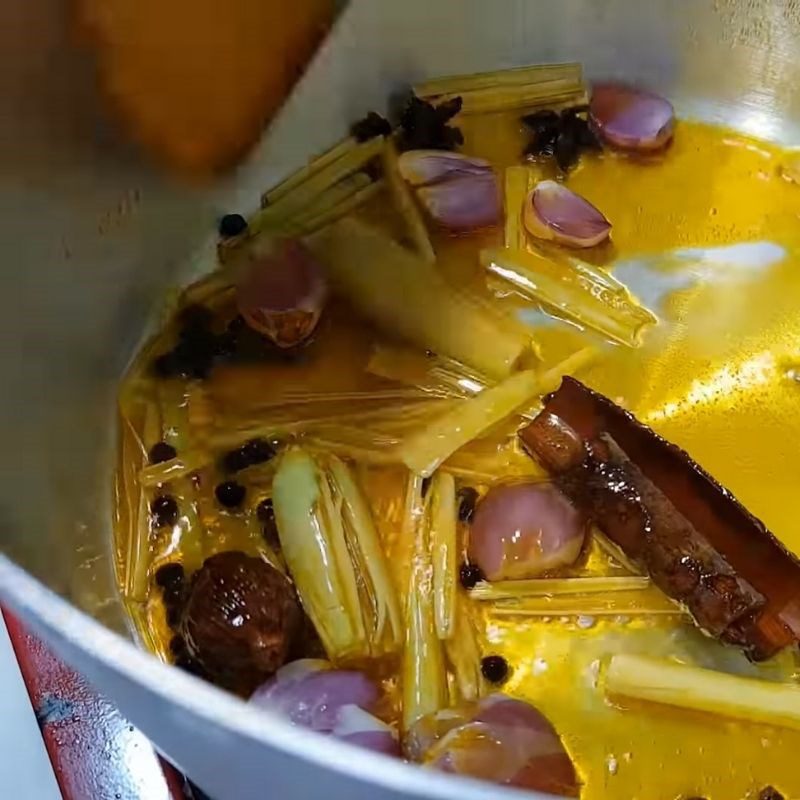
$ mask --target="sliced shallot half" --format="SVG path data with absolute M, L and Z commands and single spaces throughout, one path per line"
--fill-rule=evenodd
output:
M 398 168 L 404 180 L 413 186 L 422 186 L 438 182 L 461 175 L 473 175 L 492 174 L 491 164 L 484 159 L 471 157 L 449 151 L 431 150 L 411 150 L 401 154 L 398 160 Z
M 584 542 L 586 524 L 582 516 L 551 482 L 521 482 L 496 486 L 490 489 L 478 505 L 474 513 L 469 534 L 469 562 L 478 566 L 489 581 L 533 578 L 549 570 L 572 564 L 578 558 Z
M 530 704 L 496 693 L 482 699 L 477 704 L 438 712 L 431 718 L 422 718 L 410 733 L 417 745 L 426 747 L 420 759 L 428 765 L 446 772 L 473 777 L 501 784 L 567 796 L 578 796 L 579 782 L 574 766 L 556 731 L 544 715 Z
M 358 671 L 333 669 L 328 661 L 314 659 L 303 659 L 283 666 L 274 676 L 255 691 L 249 700 L 251 704 L 288 718 L 293 724 L 335 737 L 375 751 L 399 756 L 399 746 L 394 731 L 371 713 L 376 707 L 380 698 L 380 690 L 368 677 Z
M 586 248 L 594 246 L 606 240 L 610 236 L 611 224 L 599 210 L 585 199 L 559 183 L 551 180 L 546 180 L 538 183 L 526 199 L 523 214 L 524 225 L 530 234 L 538 238 L 554 241 L 571 247 Z
M 669 101 L 655 93 L 618 83 L 602 83 L 593 86 L 590 104 L 590 118 L 594 127 L 605 140 L 617 148 L 635 152 L 651 152 L 661 149 L 671 140 L 674 130 L 674 109 Z
M 279 239 L 269 243 L 268 248 L 256 253 L 252 253 L 237 285 L 237 303 L 240 312 L 249 326 L 267 337 L 279 347 L 288 348 L 299 344 L 309 337 L 318 323 L 327 294 L 323 270 L 309 250 L 299 240 Z

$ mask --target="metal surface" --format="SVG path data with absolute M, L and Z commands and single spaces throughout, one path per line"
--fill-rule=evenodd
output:
M 329 799 L 470 798 L 515 796 L 498 789 L 456 782 L 325 741 L 249 710 L 238 701 L 154 661 L 108 627 L 124 632 L 123 618 L 111 577 L 109 551 L 110 454 L 113 447 L 112 413 L 115 383 L 143 330 L 154 302 L 180 271 L 203 266 L 186 261 L 212 229 L 218 211 L 253 208 L 264 186 L 337 138 L 353 118 L 384 103 L 388 91 L 423 77 L 534 62 L 581 59 L 591 76 L 632 78 L 671 96 L 683 113 L 722 121 L 761 136 L 794 144 L 800 112 L 800 5 L 795 2 L 712 0 L 604 0 L 403 1 L 366 0 L 352 3 L 272 131 L 246 166 L 227 183 L 199 192 L 172 186 L 109 137 L 91 90 L 91 69 L 70 45 L 67 21 L 59 0 L 30 0 L 0 9 L 0 163 L 2 167 L 0 373 L 4 376 L 2 474 L 0 485 L 0 586 L 3 596 L 215 798 L 245 800 L 269 795 L 287 798 L 318 798 L 322 784 Z

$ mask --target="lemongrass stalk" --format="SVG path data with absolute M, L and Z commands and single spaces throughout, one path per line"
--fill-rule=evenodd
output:
M 275 199 L 270 199 L 268 205 L 259 211 L 248 220 L 248 229 L 251 235 L 255 235 L 267 229 L 277 221 L 290 218 L 294 214 L 300 212 L 313 203 L 319 195 L 360 170 L 370 161 L 380 155 L 384 144 L 382 137 L 378 137 L 357 145 L 339 158 L 330 162 Z
M 632 347 L 638 345 L 642 331 L 657 322 L 656 316 L 638 303 L 623 285 L 608 275 L 600 275 L 599 271 L 566 261 L 558 262 L 540 255 L 521 250 L 490 249 L 480 252 L 480 262 L 486 270 L 514 286 L 522 295 L 540 302 L 556 314 L 597 331 L 612 340 Z
M 592 529 L 592 539 L 604 553 L 616 561 L 627 571 L 633 575 L 637 576 L 642 574 L 642 569 L 635 564 L 615 542 L 611 541 L 603 532 L 596 528 Z
M 285 562 L 281 553 L 265 541 L 263 534 L 261 523 L 254 511 L 247 514 L 245 522 L 249 537 L 252 540 L 254 548 L 275 568 L 287 575 L 287 568 Z
M 287 221 L 294 225 L 300 226 L 320 215 L 328 212 L 344 201 L 350 198 L 366 187 L 372 185 L 373 181 L 365 172 L 360 171 L 343 179 L 328 189 L 322 192 L 307 205 L 297 214 L 290 217 Z
M 254 407 L 262 408 L 281 407 L 296 405 L 343 402 L 348 403 L 358 403 L 403 400 L 424 400 L 430 398 L 428 393 L 412 389 L 387 389 L 372 391 L 326 392 L 314 393 L 293 393 L 260 399 Z
M 167 461 L 146 466 L 139 473 L 139 483 L 146 488 L 152 488 L 158 485 L 170 482 L 187 476 L 210 463 L 212 458 L 206 451 L 199 449 L 186 451 L 181 455 Z
M 491 610 L 493 615 L 511 617 L 596 616 L 656 616 L 660 615 L 681 616 L 685 613 L 681 607 L 659 592 L 652 590 L 642 590 L 628 591 L 623 590 L 606 594 L 602 593 L 537 597 L 531 597 L 514 601 L 497 601 Z
M 378 449 L 348 443 L 334 440 L 318 435 L 309 435 L 303 439 L 304 445 L 315 452 L 326 454 L 332 454 L 371 466 L 390 466 L 397 463 L 390 453 L 385 453 Z
M 366 369 L 372 374 L 416 387 L 423 392 L 445 397 L 460 398 L 470 397 L 482 390 L 487 384 L 486 378 L 453 359 L 427 354 L 415 348 L 393 343 L 378 342 L 374 344 Z
M 404 533 L 414 535 L 414 555 L 410 571 L 405 614 L 405 645 L 403 657 L 402 692 L 402 725 L 406 732 L 420 718 L 439 710 L 447 704 L 448 692 L 442 645 L 436 634 L 430 550 L 429 510 L 422 500 L 422 480 L 417 476 L 410 476 L 406 499 L 403 525 Z
M 505 219 L 505 246 L 514 250 L 524 248 L 525 235 L 522 220 L 523 208 L 529 190 L 528 186 L 530 173 L 528 168 L 524 166 L 513 166 L 505 169 L 505 188 L 504 197 Z
M 232 289 L 230 278 L 223 270 L 217 270 L 206 275 L 183 289 L 179 298 L 179 306 L 184 307 L 188 305 L 203 304 Z
M 584 88 L 570 80 L 554 80 L 535 85 L 503 88 L 488 88 L 462 93 L 462 114 L 466 115 L 496 113 L 500 112 L 544 109 L 557 111 L 587 105 L 588 96 Z M 453 97 L 443 95 L 440 102 L 446 102 Z
M 395 144 L 391 139 L 387 139 L 381 154 L 384 178 L 391 193 L 396 210 L 402 216 L 410 239 L 419 257 L 426 262 L 434 263 L 436 259 L 435 251 L 429 237 L 426 225 L 419 208 L 406 182 L 400 173 L 398 163 L 398 156 Z
M 333 542 L 329 527 L 336 514 L 322 488 L 323 477 L 315 460 L 308 452 L 298 447 L 292 447 L 282 455 L 274 480 L 272 498 L 283 555 L 305 609 L 319 634 L 329 658 L 334 661 L 369 655 L 360 614 L 356 620 L 351 603 L 354 587 L 344 585 L 352 576 L 340 574 L 340 567 L 344 562 L 344 555 L 334 552 L 334 546 L 345 547 L 342 542 Z
M 495 71 L 438 78 L 420 83 L 414 86 L 414 93 L 421 98 L 428 98 L 443 95 L 456 95 L 466 92 L 497 87 L 522 87 L 554 80 L 564 80 L 578 85 L 582 83 L 582 66 L 578 63 L 559 63 L 527 66 Z
M 357 578 L 356 565 L 352 562 L 343 516 L 343 498 L 335 495 L 328 475 L 318 466 L 318 483 L 320 491 L 320 500 L 317 510 L 320 519 L 322 532 L 327 536 L 343 591 L 342 598 L 350 618 L 356 640 L 363 649 L 361 654 L 366 654 L 370 651 L 359 588 L 359 584 L 364 582 Z
M 697 711 L 759 723 L 800 730 L 800 687 L 795 683 L 780 683 L 738 676 L 645 656 L 621 654 L 612 657 L 605 672 L 605 691 L 609 695 Z
M 266 206 L 275 202 L 298 187 L 323 168 L 347 156 L 354 151 L 359 143 L 352 137 L 348 137 L 313 159 L 306 165 L 293 173 L 273 188 L 262 195 L 262 205 Z
M 187 572 L 191 573 L 200 567 L 208 554 L 205 528 L 198 513 L 197 504 L 197 497 L 194 485 L 190 478 L 182 478 L 172 483 L 175 494 L 180 500 L 180 514 L 178 522 L 180 549 L 184 566 Z
M 481 655 L 476 628 L 467 610 L 467 601 L 458 595 L 456 607 L 454 635 L 444 642 L 445 650 L 450 667 L 455 677 L 461 699 L 465 701 L 473 701 L 485 694 L 486 686 L 481 670 Z
M 336 489 L 343 501 L 344 520 L 351 552 L 358 553 L 362 576 L 367 584 L 376 613 L 370 632 L 373 653 L 392 653 L 399 649 L 403 636 L 400 606 L 395 588 L 369 505 L 350 468 L 335 456 L 329 459 L 329 468 Z
M 496 379 L 501 379 L 511 373 L 530 350 L 531 343 L 527 336 L 499 329 L 495 321 L 482 309 L 454 291 L 435 267 L 414 255 L 379 231 L 355 219 L 345 218 L 319 232 L 308 240 L 317 257 L 326 265 L 334 287 L 349 300 L 355 310 L 392 335 L 401 337 L 418 346 L 455 359 Z
M 455 481 L 451 474 L 437 472 L 433 479 L 430 489 L 431 495 L 431 539 L 433 570 L 433 589 L 436 631 L 439 638 L 445 640 L 453 637 L 455 626 L 455 608 L 458 582 L 457 578 L 458 566 L 457 511 Z
M 350 214 L 368 203 L 377 195 L 385 189 L 385 184 L 383 180 L 373 182 L 344 199 L 332 207 L 320 213 L 297 224 L 297 235 L 305 236 L 310 235 L 323 228 Z
M 595 357 L 595 350 L 588 348 L 574 354 L 558 365 L 543 374 L 530 370 L 514 374 L 496 386 L 486 389 L 476 396 L 459 404 L 456 408 L 436 419 L 415 434 L 404 439 L 397 448 L 397 458 L 413 472 L 428 476 L 453 453 L 510 415 L 529 404 L 533 398 L 546 394 L 556 389 L 564 375 L 571 374 L 587 365 Z
M 568 595 L 579 595 L 647 589 L 650 585 L 650 578 L 630 576 L 631 577 L 583 577 L 556 579 L 537 579 L 490 582 L 480 581 L 470 592 L 470 597 L 475 600 L 491 601 L 537 597 L 558 597 Z

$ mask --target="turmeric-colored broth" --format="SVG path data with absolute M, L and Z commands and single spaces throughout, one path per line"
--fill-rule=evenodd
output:
M 800 531 L 792 501 L 800 476 L 796 450 L 800 437 L 800 385 L 791 370 L 800 370 L 800 277 L 800 187 L 781 177 L 779 168 L 785 154 L 778 148 L 715 126 L 680 121 L 672 147 L 663 155 L 644 162 L 612 154 L 584 155 L 566 184 L 598 206 L 613 224 L 613 243 L 581 255 L 599 265 L 609 267 L 660 320 L 637 349 L 603 344 L 597 336 L 549 317 L 513 294 L 496 301 L 519 310 L 531 325 L 545 364 L 550 366 L 589 342 L 602 345 L 601 358 L 580 378 L 633 412 L 640 420 L 685 449 L 796 552 L 800 552 Z M 504 655 L 514 671 L 503 690 L 538 706 L 559 730 L 584 782 L 583 799 L 656 800 L 695 796 L 716 800 L 750 797 L 770 783 L 790 797 L 800 796 L 799 732 L 644 704 L 622 708 L 609 703 L 602 690 L 604 659 L 617 652 L 643 653 L 770 679 L 794 680 L 795 660 L 789 652 L 756 667 L 736 651 L 711 642 L 680 616 L 562 616 L 557 608 L 549 618 L 506 617 L 474 603 L 485 652 Z M 201 446 L 210 429 L 268 420 L 281 409 L 267 403 L 287 393 L 361 391 L 390 388 L 392 383 L 364 372 L 374 334 L 338 301 L 329 307 L 311 345 L 298 363 L 217 368 L 204 384 L 167 383 L 176 416 L 188 419 L 194 446 Z M 155 384 L 134 369 L 121 394 L 120 501 L 117 508 L 117 558 L 122 582 L 128 570 L 130 530 L 137 518 L 136 475 L 143 465 L 143 448 L 170 434 L 168 421 L 145 416 L 155 400 Z M 206 531 L 200 553 L 188 554 L 189 562 L 227 548 L 256 553 L 263 546 L 252 510 L 269 492 L 268 468 L 250 478 L 246 515 L 223 512 L 213 501 L 213 488 L 220 479 L 213 464 L 198 472 L 197 510 Z M 404 474 L 397 468 L 358 465 L 358 473 L 369 495 L 402 597 L 412 544 L 401 537 Z M 179 528 L 152 538 L 146 597 L 128 597 L 132 615 L 146 643 L 165 658 L 170 634 L 152 577 L 155 568 L 182 553 Z M 516 115 L 467 116 L 460 124 L 465 135 L 464 153 L 488 158 L 499 168 L 518 163 L 525 139 Z M 442 270 L 455 281 L 486 291 L 476 252 L 500 234 L 485 233 L 454 238 L 436 234 L 434 243 Z M 499 480 L 511 475 L 540 474 L 542 470 L 518 450 L 507 426 L 490 439 L 471 444 L 466 455 Z M 603 553 L 594 548 L 569 574 L 627 574 Z M 383 222 L 393 213 L 385 200 L 369 210 L 369 218 Z M 175 334 L 169 323 L 159 335 L 162 349 Z M 746 243 L 747 249 L 713 250 Z M 477 482 L 459 478 L 460 486 Z

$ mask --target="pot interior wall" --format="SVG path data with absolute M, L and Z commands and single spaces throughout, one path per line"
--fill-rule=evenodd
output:
M 173 185 L 116 140 L 94 95 L 91 65 L 76 47 L 60 0 L 32 0 L 24 4 L 7 4 L 0 12 L 0 168 L 3 176 L 0 251 L 4 268 L 0 274 L 0 373 L 4 374 L 0 548 L 17 563 L 86 611 L 121 629 L 122 619 L 110 567 L 111 461 L 114 445 L 113 415 L 115 382 L 141 336 L 155 302 L 182 270 L 200 268 L 188 259 L 209 234 L 220 211 L 252 209 L 263 187 L 340 136 L 348 122 L 371 108 L 382 108 L 388 93 L 422 77 L 546 61 L 583 60 L 590 77 L 622 77 L 645 84 L 674 97 L 683 113 L 723 121 L 753 134 L 793 143 L 800 104 L 798 81 L 800 7 L 794 2 L 699 0 L 691 3 L 572 0 L 525 0 L 380 3 L 373 0 L 353 1 L 279 120 L 245 166 L 225 182 L 201 190 Z

